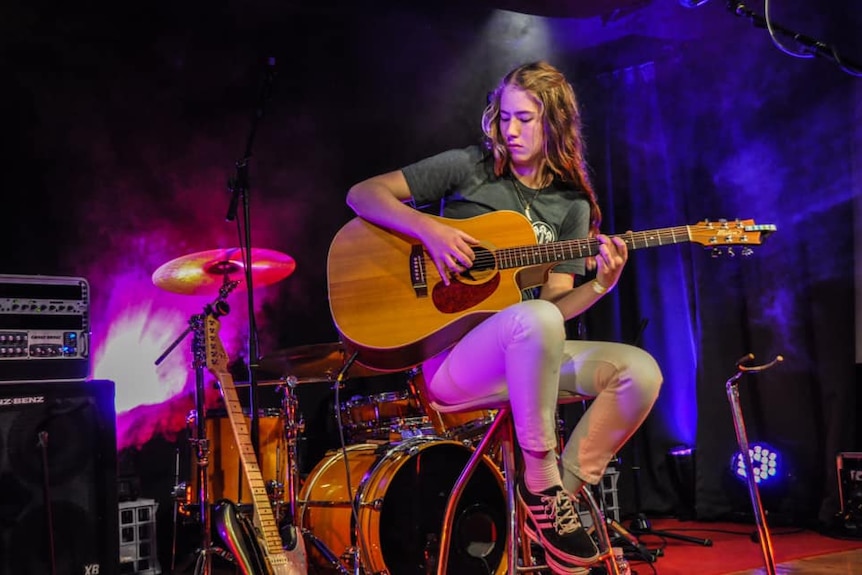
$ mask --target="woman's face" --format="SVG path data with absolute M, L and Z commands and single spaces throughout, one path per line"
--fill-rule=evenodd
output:
M 501 94 L 500 107 L 500 130 L 510 154 L 512 164 L 517 168 L 534 169 L 538 167 L 542 156 L 544 140 L 540 102 L 528 92 L 513 86 L 506 86 Z

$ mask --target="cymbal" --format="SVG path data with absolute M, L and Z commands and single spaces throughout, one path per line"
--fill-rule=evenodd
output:
M 261 359 L 260 368 L 263 372 L 275 374 L 285 377 L 293 376 L 302 381 L 318 381 L 322 379 L 333 382 L 349 357 L 341 342 L 306 345 L 279 350 Z M 346 373 L 350 377 L 365 377 L 381 375 L 385 373 L 372 370 L 355 362 Z
M 239 281 L 242 288 L 245 280 L 245 268 L 243 258 L 243 251 L 239 248 L 230 248 L 197 252 L 176 258 L 160 266 L 152 275 L 152 281 L 158 287 L 174 293 L 186 295 L 206 295 L 215 294 L 228 281 Z M 261 287 L 275 283 L 288 277 L 296 268 L 295 260 L 289 255 L 273 250 L 261 248 L 252 248 L 250 253 L 252 265 L 252 282 L 255 287 Z

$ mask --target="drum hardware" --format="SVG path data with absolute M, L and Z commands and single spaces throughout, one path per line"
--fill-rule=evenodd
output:
M 178 523 L 181 505 L 183 505 L 178 498 L 178 489 L 182 489 L 184 495 L 186 488 L 184 484 L 180 488 L 180 449 L 175 450 L 175 465 L 174 486 L 170 494 L 173 501 L 172 517 L 173 527 L 171 546 L 171 563 L 170 572 L 175 574 L 176 570 L 177 544 L 177 539 Z
M 285 517 L 290 518 L 291 525 L 296 525 L 296 495 L 299 483 L 298 450 L 299 439 L 305 430 L 305 422 L 299 411 L 299 402 L 295 390 L 300 381 L 294 376 L 288 376 L 276 387 L 276 391 L 282 393 L 282 411 L 284 418 L 282 433 L 286 443 L 285 448 L 284 480 L 279 489 L 279 496 L 274 499 L 274 510 L 276 518 L 281 522 Z
M 193 449 L 196 466 L 196 498 L 192 484 L 180 482 L 178 474 L 171 494 L 175 502 L 176 515 L 193 516 L 201 526 L 201 537 L 195 569 L 196 574 L 211 575 L 211 555 L 230 558 L 224 550 L 213 546 L 211 520 L 209 510 L 212 498 L 209 476 L 211 464 L 212 444 L 207 434 L 204 413 L 204 381 L 205 351 L 203 347 L 203 319 L 209 315 L 219 317 L 229 312 L 228 295 L 242 284 L 237 278 L 242 278 L 244 285 L 257 287 L 269 285 L 285 279 L 295 270 L 295 260 L 288 255 L 272 250 L 257 248 L 231 248 L 204 251 L 190 254 L 172 260 L 159 267 L 152 275 L 154 285 L 169 292 L 187 295 L 206 295 L 217 291 L 218 295 L 214 301 L 204 307 L 203 313 L 192 316 L 187 327 L 154 363 L 158 366 L 176 348 L 189 333 L 195 334 L 192 345 L 195 376 L 195 408 L 187 419 L 187 425 L 195 427 L 189 441 Z M 272 482 L 268 487 L 272 499 L 281 500 L 279 482 Z M 254 435 L 257 439 L 257 420 L 253 418 Z
M 352 562 L 354 575 L 361 575 L 363 565 L 370 565 L 370 557 L 365 532 L 359 521 L 360 502 L 357 491 L 354 491 L 349 470 L 350 466 L 348 458 L 347 446 L 345 442 L 344 427 L 340 409 L 335 409 L 341 447 L 341 455 L 346 473 L 345 478 L 345 485 L 349 497 L 350 507 L 350 515 L 352 519 L 354 528 L 355 544 L 346 548 L 341 557 L 343 561 Z M 333 386 L 336 406 L 340 406 L 340 392 L 343 387 L 343 383 L 358 357 L 358 351 L 354 351 L 339 370 Z M 326 543 L 317 538 L 316 547 L 326 547 Z
M 219 296 L 212 302 L 204 306 L 203 313 L 191 316 L 188 326 L 161 355 L 155 362 L 158 367 L 189 333 L 193 333 L 192 348 L 195 377 L 195 414 L 204 413 L 204 369 L 206 365 L 206 356 L 204 346 L 204 318 L 209 315 L 219 317 L 228 313 L 230 308 L 226 300 L 231 291 L 240 284 L 236 281 L 228 281 L 227 277 L 219 290 Z M 204 417 L 196 417 L 196 434 L 192 441 L 196 457 L 198 474 L 197 480 L 198 492 L 198 512 L 201 528 L 201 540 L 195 567 L 195 575 L 210 575 L 211 571 L 211 554 L 224 552 L 213 547 L 210 516 L 208 508 L 209 504 L 208 470 L 210 454 L 210 445 L 206 433 Z

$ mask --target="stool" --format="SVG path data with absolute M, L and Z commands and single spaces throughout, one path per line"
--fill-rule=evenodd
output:
M 524 520 L 523 513 L 519 508 L 515 494 L 517 476 L 515 431 L 510 406 L 506 404 L 496 407 L 497 412 L 483 438 L 475 448 L 454 486 L 449 496 L 440 538 L 437 575 L 446 575 L 451 537 L 454 524 L 455 511 L 465 487 L 483 456 L 490 455 L 495 444 L 499 444 L 502 460 L 507 513 L 508 531 L 507 547 L 508 575 L 546 569 L 547 565 L 535 565 L 530 550 L 529 539 L 520 537 L 520 529 Z M 608 575 L 620 575 L 613 553 L 604 515 L 589 486 L 585 484 L 579 492 L 580 499 L 587 505 L 592 518 L 600 554 L 596 564 L 604 563 Z M 576 395 L 566 394 L 560 396 L 558 403 L 562 404 L 583 401 L 592 398 Z M 476 404 L 462 406 L 465 410 L 476 409 Z M 524 566 L 517 565 L 519 556 L 523 558 Z

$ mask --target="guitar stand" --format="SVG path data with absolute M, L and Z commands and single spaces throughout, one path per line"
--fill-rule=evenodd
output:
M 757 366 L 749 366 L 745 364 L 754 359 L 754 354 L 749 354 L 737 361 L 737 371 L 726 383 L 726 392 L 731 408 L 734 426 L 739 448 L 744 462 L 749 493 L 757 528 L 757 534 L 761 548 L 765 568 L 767 575 L 776 575 L 776 567 L 772 542 L 753 467 L 753 463 L 749 455 L 749 446 L 745 424 L 739 399 L 738 381 L 744 373 L 756 373 L 767 369 L 783 361 L 783 357 L 779 355 L 769 363 Z
M 209 506 L 209 496 L 208 471 L 210 452 L 210 443 L 206 435 L 204 370 L 206 363 L 206 352 L 204 340 L 204 317 L 209 316 L 219 317 L 228 313 L 230 308 L 225 300 L 231 291 L 240 284 L 236 281 L 226 281 L 219 290 L 219 296 L 213 303 L 205 305 L 203 313 L 190 316 L 189 325 L 155 362 L 158 367 L 189 333 L 193 334 L 192 346 L 193 364 L 195 375 L 195 435 L 190 441 L 195 448 L 197 467 L 199 519 L 201 525 L 200 546 L 196 552 L 194 575 L 212 575 L 211 555 L 216 555 L 226 558 L 225 550 L 212 546 L 212 527 Z

